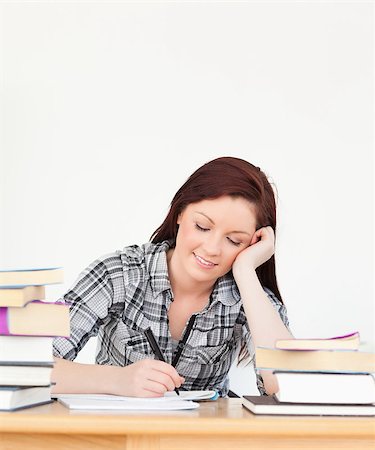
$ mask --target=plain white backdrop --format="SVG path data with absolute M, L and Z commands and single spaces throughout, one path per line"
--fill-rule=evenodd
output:
M 64 266 L 66 284 L 48 289 L 51 300 L 58 297 L 71 285 L 82 269 L 99 256 L 131 244 L 144 244 L 163 220 L 174 193 L 195 169 L 212 158 L 228 155 L 244 158 L 261 167 L 275 184 L 278 192 L 278 230 L 276 256 L 279 285 L 288 310 L 292 330 L 297 337 L 327 337 L 359 330 L 363 341 L 374 342 L 373 221 L 373 2 L 138 2 L 7 1 L 0 3 L 1 25 L 1 151 L 0 156 L 1 172 L 0 267 Z M 231 371 L 232 388 L 239 393 L 256 393 L 252 368 Z M 93 362 L 95 342 L 91 341 L 78 357 L 81 362 Z

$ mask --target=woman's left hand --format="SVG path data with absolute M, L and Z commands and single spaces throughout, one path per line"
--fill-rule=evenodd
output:
M 233 264 L 232 269 L 234 277 L 238 273 L 252 269 L 254 270 L 272 257 L 275 250 L 275 237 L 273 228 L 269 226 L 259 229 L 255 232 L 249 246 L 238 254 Z

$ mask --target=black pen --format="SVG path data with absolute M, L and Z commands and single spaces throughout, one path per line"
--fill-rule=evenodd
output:
M 161 361 L 166 362 L 165 360 L 158 344 L 150 327 L 148 327 L 145 331 L 144 333 L 156 357 L 156 359 Z M 179 391 L 177 387 L 174 390 L 178 396 L 179 394 L 180 396 Z

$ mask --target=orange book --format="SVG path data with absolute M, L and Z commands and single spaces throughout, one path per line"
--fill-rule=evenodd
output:
M 0 287 L 15 287 L 34 286 L 51 284 L 55 284 L 63 282 L 63 268 L 41 268 L 39 269 L 30 269 L 8 270 L 0 270 Z
M 3 306 L 21 307 L 30 301 L 35 300 L 45 300 L 45 286 L 26 286 L 24 287 L 14 287 L 4 288 L 0 289 L 0 307 Z
M 320 339 L 315 338 L 303 339 L 290 339 L 278 340 L 275 344 L 275 348 L 283 350 L 358 350 L 360 341 L 360 337 L 359 332 L 354 332 L 349 334 L 330 338 Z
M 257 369 L 269 369 L 287 371 L 322 372 L 361 373 L 375 372 L 375 353 L 345 350 L 282 350 L 273 348 L 257 347 L 255 357 Z
M 69 337 L 70 331 L 69 306 L 64 303 L 60 303 L 42 302 L 37 300 L 29 302 L 23 307 L 0 307 L 0 335 L 48 336 L 60 336 Z

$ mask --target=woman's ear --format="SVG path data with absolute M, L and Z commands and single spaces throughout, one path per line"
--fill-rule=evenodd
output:
M 177 217 L 176 224 L 179 225 L 181 224 L 183 217 L 188 207 L 186 205 L 179 213 Z
M 179 213 L 177 217 L 176 224 L 179 225 L 180 225 L 182 219 L 183 211 Z

